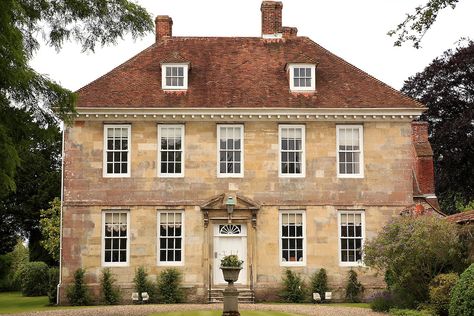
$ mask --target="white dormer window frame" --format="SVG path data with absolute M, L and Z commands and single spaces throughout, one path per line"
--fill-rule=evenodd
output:
M 162 90 L 188 90 L 188 79 L 189 63 L 165 63 L 161 65 L 162 81 Z
M 288 64 L 289 76 L 290 90 L 293 92 L 308 92 L 315 91 L 316 81 L 316 64 L 310 64 L 294 63 L 294 64 Z M 309 84 L 307 83 L 309 79 Z

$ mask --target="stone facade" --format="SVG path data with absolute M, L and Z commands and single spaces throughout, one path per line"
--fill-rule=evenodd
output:
M 157 121 L 130 121 L 131 129 L 131 176 L 123 178 L 106 178 L 102 176 L 104 137 L 104 122 L 96 120 L 76 121 L 65 133 L 65 164 L 62 249 L 62 288 L 71 282 L 74 271 L 80 267 L 87 268 L 87 281 L 93 287 L 97 287 L 102 266 L 102 211 L 112 209 L 130 210 L 130 257 L 127 266 L 112 268 L 120 285 L 131 292 L 135 268 L 145 266 L 151 276 L 156 276 L 163 267 L 157 265 L 157 210 L 184 210 L 184 265 L 177 267 L 183 271 L 185 285 L 195 301 L 206 301 L 210 281 L 212 286 L 213 224 L 227 223 L 225 206 L 209 214 L 209 224 L 205 225 L 202 204 L 218 194 L 237 194 L 257 202 L 261 206 L 256 213 L 256 225 L 252 225 L 250 212 L 243 209 L 245 202 L 238 199 L 233 222 L 246 225 L 248 233 L 246 240 L 247 256 L 247 287 L 251 284 L 255 290 L 257 299 L 275 299 L 284 269 L 279 260 L 279 210 L 303 210 L 306 216 L 306 262 L 304 266 L 291 268 L 307 276 L 321 268 L 327 269 L 330 287 L 334 290 L 336 298 L 341 297 L 349 267 L 340 267 L 337 210 L 363 210 L 365 214 L 365 237 L 371 239 L 391 217 L 399 214 L 405 206 L 413 203 L 411 122 L 363 122 L 365 175 L 362 179 L 345 179 L 336 177 L 336 122 L 306 122 L 306 176 L 302 178 L 281 178 L 278 174 L 278 124 L 292 122 L 252 121 L 244 122 L 244 178 L 216 178 L 217 122 L 185 122 L 185 174 L 183 178 L 161 178 L 157 176 Z M 367 267 L 356 267 L 363 285 L 368 289 L 367 294 L 384 286 L 383 279 Z

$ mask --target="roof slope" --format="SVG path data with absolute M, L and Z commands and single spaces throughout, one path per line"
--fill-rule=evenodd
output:
M 274 107 L 316 108 L 421 108 L 422 105 L 346 62 L 305 37 L 299 37 L 277 41 L 270 41 L 259 38 L 213 37 L 173 37 L 159 41 L 118 67 L 79 90 L 78 107 L 108 107 L 129 108 L 152 107 Z M 293 93 L 289 91 L 288 77 L 285 70 L 285 64 L 301 60 L 302 56 L 306 59 L 318 61 L 315 93 Z M 166 92 L 161 89 L 161 62 L 168 59 L 170 55 L 175 55 L 190 62 L 189 84 L 187 92 Z
M 474 210 L 468 210 L 470 211 L 466 211 L 459 213 L 454 214 L 446 217 L 446 220 L 456 223 L 463 223 L 474 222 Z

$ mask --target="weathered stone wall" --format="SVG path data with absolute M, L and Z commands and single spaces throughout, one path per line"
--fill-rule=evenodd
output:
M 135 270 L 139 266 L 145 266 L 153 279 L 163 267 L 157 267 L 157 209 L 180 209 L 185 211 L 185 249 L 184 266 L 178 268 L 184 272 L 184 283 L 194 300 L 206 299 L 209 276 L 209 254 L 212 250 L 211 225 L 204 229 L 203 218 L 199 205 L 213 196 L 232 191 L 261 203 L 262 207 L 258 213 L 256 230 L 247 222 L 249 232 L 248 245 L 248 261 L 253 263 L 253 275 L 257 299 L 274 298 L 275 288 L 279 286 L 284 268 L 279 263 L 279 209 L 300 209 L 306 211 L 306 266 L 290 268 L 308 275 L 322 267 L 328 270 L 329 283 L 337 298 L 341 296 L 349 268 L 339 267 L 337 213 L 338 208 L 365 210 L 366 238 L 372 238 L 391 217 L 413 202 L 412 191 L 411 128 L 409 123 L 381 122 L 364 123 L 364 146 L 365 176 L 361 179 L 341 179 L 336 177 L 336 124 L 332 122 L 306 122 L 306 178 L 278 178 L 278 122 L 245 122 L 245 158 L 243 178 L 216 178 L 216 122 L 187 122 L 185 132 L 185 178 L 165 179 L 157 177 L 157 123 L 147 122 L 132 122 L 131 127 L 132 168 L 130 178 L 106 178 L 102 177 L 103 151 L 103 122 L 81 121 L 66 130 L 65 189 L 63 236 L 63 286 L 70 282 L 74 271 L 81 266 L 87 269 L 87 282 L 92 286 L 98 285 L 101 268 L 102 209 L 130 209 L 130 261 L 128 267 L 113 267 L 112 272 L 116 274 L 118 283 L 130 291 Z M 356 268 L 363 285 L 370 290 L 383 287 L 383 278 L 366 267 Z

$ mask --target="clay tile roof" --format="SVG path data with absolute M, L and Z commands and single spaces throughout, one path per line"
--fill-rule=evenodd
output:
M 470 211 L 466 211 L 448 216 L 447 215 L 446 220 L 456 223 L 460 224 L 463 223 L 474 222 L 474 210 L 468 210 Z
M 156 43 L 108 73 L 78 90 L 78 107 L 114 107 L 129 108 L 152 107 L 254 107 L 337 108 L 424 108 L 421 104 L 374 78 L 323 48 L 306 37 L 298 37 L 277 41 L 266 41 L 260 38 L 218 37 L 171 37 Z M 304 61 L 318 62 L 316 85 L 316 92 L 311 94 L 290 93 L 285 64 L 305 56 Z M 179 94 L 166 92 L 161 89 L 161 62 L 171 60 L 189 62 L 192 66 L 188 79 L 189 87 L 186 93 Z
M 171 63 L 189 63 L 189 60 L 180 55 L 178 51 L 174 51 L 165 58 L 160 61 L 160 64 Z
M 289 57 L 288 59 L 288 63 L 286 64 L 297 63 L 316 64 L 316 66 L 319 62 L 315 59 L 310 57 L 303 53 L 299 53 L 294 56 L 295 57 Z

